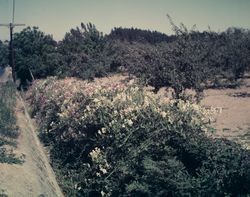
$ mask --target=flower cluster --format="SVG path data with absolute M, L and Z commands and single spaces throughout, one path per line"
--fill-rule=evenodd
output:
M 191 103 L 187 101 L 178 100 L 164 101 L 151 92 L 144 88 L 138 86 L 134 83 L 126 83 L 119 81 L 115 83 L 111 81 L 101 82 L 100 83 L 83 81 L 72 78 L 67 78 L 63 80 L 59 80 L 55 78 L 47 78 L 49 79 L 36 81 L 27 94 L 27 99 L 30 103 L 32 107 L 31 112 L 39 121 L 41 127 L 40 132 L 44 135 L 54 139 L 49 139 L 50 142 L 62 146 L 61 143 L 72 145 L 72 141 L 77 144 L 76 150 L 65 153 L 66 157 L 72 157 L 71 153 L 75 156 L 74 151 L 79 152 L 79 146 L 84 151 L 80 154 L 84 163 L 92 168 L 91 171 L 88 167 L 88 173 L 93 172 L 96 177 L 110 176 L 114 173 L 117 163 L 120 158 L 115 156 L 119 149 L 119 154 L 131 152 L 134 155 L 138 154 L 146 149 L 148 145 L 141 145 L 141 141 L 156 138 L 157 135 L 162 136 L 162 132 L 177 132 L 182 131 L 188 132 L 193 131 L 203 132 L 208 130 L 208 124 L 212 117 L 213 113 L 196 104 Z M 138 152 L 133 153 L 132 145 L 138 147 L 142 146 Z M 82 183 L 75 183 L 83 188 L 87 187 Z M 62 152 L 65 147 L 62 147 Z

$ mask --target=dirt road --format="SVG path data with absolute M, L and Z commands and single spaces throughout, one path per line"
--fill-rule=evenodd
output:
M 59 197 L 63 196 L 63 195 L 58 185 L 53 171 L 49 163 L 43 148 L 38 138 L 31 120 L 28 114 L 22 99 L 17 93 L 17 102 L 15 110 L 16 117 L 18 126 L 20 133 L 18 140 L 18 145 L 14 152 L 19 156 L 24 155 L 24 164 L 4 164 L 0 163 L 0 189 L 4 190 L 4 194 L 8 195 L 10 197 L 36 197 L 40 196 L 49 197 Z M 3 75 L 2 82 L 6 81 L 6 75 Z

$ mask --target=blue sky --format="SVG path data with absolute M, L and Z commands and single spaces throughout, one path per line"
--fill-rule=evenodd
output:
M 172 17 L 176 24 L 184 23 L 189 28 L 196 24 L 199 30 L 205 30 L 209 25 L 213 31 L 222 31 L 229 27 L 237 27 L 250 28 L 250 0 L 16 0 L 16 8 L 15 19 L 16 23 L 24 23 L 28 26 L 37 26 L 43 31 L 54 36 L 56 40 L 62 39 L 66 32 L 73 28 L 80 25 L 81 22 L 92 22 L 101 31 L 108 34 L 113 27 L 136 27 L 146 29 L 155 30 L 169 34 L 172 34 L 171 28 L 166 16 L 167 12 Z M 0 23 L 10 23 L 12 6 L 12 0 L 0 0 Z M 8 29 L 0 26 L 0 39 L 8 39 Z M 14 31 L 19 31 L 23 28 L 17 27 Z

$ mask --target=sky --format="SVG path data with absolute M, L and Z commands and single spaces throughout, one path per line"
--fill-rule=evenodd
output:
M 80 25 L 81 22 L 86 23 L 90 22 L 96 25 L 97 29 L 107 35 L 113 27 L 135 27 L 145 29 L 160 31 L 169 35 L 173 33 L 169 22 L 166 16 L 168 13 L 178 26 L 181 22 L 189 28 L 196 24 L 198 30 L 202 31 L 208 29 L 208 25 L 213 31 L 223 31 L 229 27 L 235 27 L 250 28 L 250 0 L 16 0 L 15 23 L 23 23 L 27 26 L 37 26 L 45 33 L 53 35 L 53 39 L 61 40 L 70 29 Z M 12 14 L 12 0 L 0 0 L 0 23 L 10 23 Z M 0 40 L 8 39 L 8 28 L 4 27 L 0 27 Z M 24 27 L 15 27 L 16 32 L 20 31 Z

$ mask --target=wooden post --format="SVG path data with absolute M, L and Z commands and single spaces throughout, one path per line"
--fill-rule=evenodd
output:
M 9 28 L 10 29 L 10 33 L 9 50 L 9 64 L 12 68 L 12 73 L 13 81 L 16 82 L 16 72 L 15 61 L 15 57 L 13 41 L 13 31 L 15 26 L 25 26 L 25 24 L 14 24 L 15 5 L 15 0 L 13 0 L 13 8 L 12 19 L 12 23 L 6 24 L 0 24 L 0 26 L 4 26 Z

